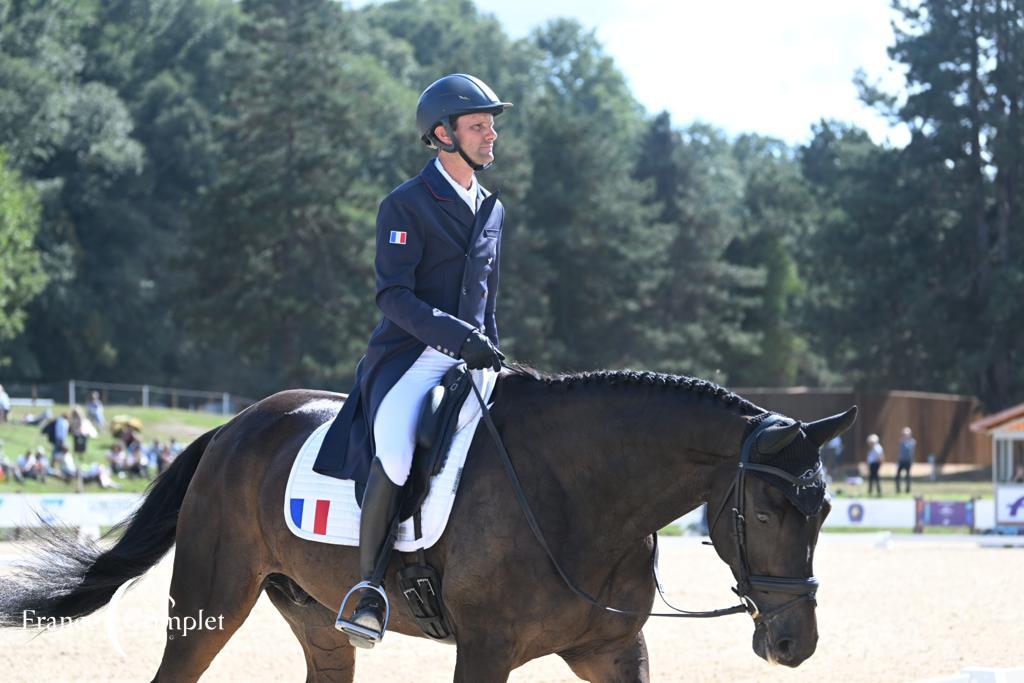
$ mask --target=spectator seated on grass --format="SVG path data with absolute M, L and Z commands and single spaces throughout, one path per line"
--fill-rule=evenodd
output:
M 29 450 L 23 455 L 19 457 L 17 464 L 22 480 L 29 479 L 45 483 L 49 467 L 49 462 L 44 449 L 40 446 L 35 451 Z
M 122 442 L 115 442 L 111 448 L 107 455 L 107 463 L 111 472 L 114 476 L 121 477 L 125 477 L 127 456 Z
M 4 451 L 4 442 L 0 439 L 0 481 L 21 481 L 20 473 L 7 457 Z
M 96 483 L 103 489 L 119 489 L 120 487 L 112 478 L 109 468 L 99 463 L 92 463 L 82 467 L 81 474 L 83 484 Z
M 135 440 L 128 448 L 126 453 L 124 471 L 127 475 L 133 478 L 145 477 L 145 465 L 144 461 L 145 455 L 139 442 Z
M 35 426 L 44 424 L 52 419 L 53 413 L 51 408 L 47 408 L 41 413 L 37 414 L 29 413 L 24 416 L 20 422 L 24 425 Z
M 76 478 L 78 469 L 75 463 L 74 457 L 66 444 L 65 444 L 58 453 L 55 463 L 55 476 L 67 482 L 71 482 Z
M 172 445 L 162 447 L 159 458 L 159 467 L 158 471 L 161 473 L 167 469 L 174 461 L 179 453 L 174 451 Z

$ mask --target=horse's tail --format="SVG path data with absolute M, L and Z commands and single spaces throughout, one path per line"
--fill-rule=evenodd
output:
M 131 516 L 117 525 L 107 536 L 123 530 L 121 537 L 105 551 L 95 541 L 78 541 L 64 529 L 48 525 L 33 534 L 42 542 L 31 559 L 17 565 L 14 572 L 0 577 L 0 626 L 8 626 L 62 623 L 61 618 L 74 618 L 92 613 L 107 603 L 122 584 L 141 575 L 158 562 L 174 544 L 178 516 L 181 505 L 204 451 L 217 430 L 213 430 L 194 440 L 149 487 L 141 505 Z

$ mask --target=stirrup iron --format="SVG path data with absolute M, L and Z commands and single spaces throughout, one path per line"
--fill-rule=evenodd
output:
M 347 634 L 352 644 L 358 647 L 371 648 L 382 640 L 390 620 L 390 604 L 386 594 L 382 587 L 367 580 L 358 583 L 347 592 L 342 602 L 335 624 L 336 629 Z M 376 592 L 382 600 L 384 605 L 384 618 L 380 633 L 362 626 L 344 617 L 349 601 L 353 595 L 364 590 L 370 590 Z

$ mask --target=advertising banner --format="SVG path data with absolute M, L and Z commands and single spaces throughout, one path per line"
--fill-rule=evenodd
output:
M 23 528 L 35 526 L 45 523 L 77 527 L 88 526 L 112 526 L 129 515 L 142 500 L 141 494 L 8 494 L 0 495 L 0 528 Z
M 1007 525 L 1013 524 L 1024 525 L 1024 485 L 1018 484 L 998 484 L 996 488 L 996 524 Z

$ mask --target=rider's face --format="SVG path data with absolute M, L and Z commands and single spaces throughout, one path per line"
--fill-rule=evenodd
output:
M 457 119 L 455 131 L 462 149 L 474 162 L 483 165 L 494 162 L 494 143 L 497 137 L 497 133 L 494 127 L 494 116 L 489 113 L 476 113 L 461 116 Z

